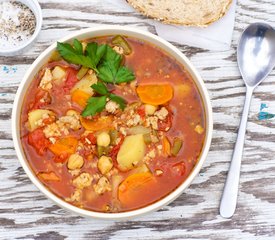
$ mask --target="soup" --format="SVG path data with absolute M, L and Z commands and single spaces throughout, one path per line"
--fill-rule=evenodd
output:
M 197 88 L 191 77 L 179 63 L 165 52 L 159 48 L 139 39 L 125 36 L 108 36 L 81 41 L 74 40 L 72 44 L 58 43 L 57 48 L 47 63 L 39 71 L 29 87 L 24 100 L 21 117 L 21 141 L 27 159 L 34 173 L 49 190 L 65 201 L 78 207 L 94 211 L 111 213 L 128 211 L 144 207 L 159 200 L 177 188 L 190 174 L 201 153 L 205 137 L 205 114 L 201 97 Z

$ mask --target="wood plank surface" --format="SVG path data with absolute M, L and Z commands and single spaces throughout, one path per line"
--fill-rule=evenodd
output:
M 258 120 L 258 115 L 261 103 L 265 103 L 269 106 L 275 105 L 275 71 L 256 90 L 252 101 L 247 130 L 247 134 L 241 172 L 240 189 L 236 213 L 232 219 L 224 219 L 220 216 L 218 211 L 220 199 L 233 149 L 244 100 L 245 88 L 237 67 L 236 58 L 236 46 L 242 30 L 250 23 L 258 21 L 265 21 L 275 26 L 275 0 L 238 0 L 237 12 L 232 49 L 224 52 L 213 52 L 183 45 L 175 44 L 181 51 L 187 55 L 203 77 L 209 92 L 213 107 L 214 129 L 212 145 L 207 159 L 201 171 L 192 184 L 179 198 L 169 205 L 158 211 L 129 221 L 105 221 L 89 219 L 74 215 L 58 207 L 37 190 L 28 178 L 20 165 L 15 152 L 11 135 L 11 112 L 16 91 L 21 79 L 25 72 L 38 55 L 52 43 L 71 32 L 99 24 L 116 24 L 126 26 L 135 26 L 155 33 L 155 28 L 141 15 L 133 11 L 115 10 L 112 6 L 112 1 L 96 0 L 40 0 L 44 18 L 42 30 L 36 43 L 30 50 L 17 57 L 0 57 L 0 239 L 139 239 L 147 240 L 160 239 L 192 239 L 197 240 L 214 239 L 218 240 L 237 239 L 257 240 L 262 239 L 275 240 L 275 121 L 271 119 L 262 121 Z

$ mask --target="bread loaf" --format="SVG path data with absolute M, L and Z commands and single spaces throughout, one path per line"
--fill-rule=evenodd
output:
M 199 26 L 204 27 L 216 21 L 222 17 L 227 11 L 232 1 L 233 0 L 125 0 L 130 4 L 136 9 L 143 14 L 147 16 L 163 22 L 169 24 L 174 24 L 192 26 Z

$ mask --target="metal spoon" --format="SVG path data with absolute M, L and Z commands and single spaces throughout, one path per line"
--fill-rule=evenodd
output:
M 239 128 L 238 135 L 233 154 L 231 163 L 220 204 L 220 215 L 225 218 L 230 218 L 234 214 L 236 207 L 238 191 L 241 163 L 245 137 L 246 127 L 250 105 L 251 100 L 254 89 L 265 79 L 272 70 L 275 65 L 275 30 L 270 25 L 262 23 L 255 23 L 248 26 L 243 33 L 239 42 L 237 50 L 237 58 L 239 69 L 246 86 L 246 94 L 243 112 Z

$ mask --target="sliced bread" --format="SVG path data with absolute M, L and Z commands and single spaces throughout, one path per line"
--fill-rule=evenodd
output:
M 143 14 L 147 16 L 163 22 L 169 24 L 174 24 L 192 26 L 206 26 L 216 21 L 222 17 L 227 11 L 232 1 L 233 0 L 125 0 L 130 4 L 136 9 Z

